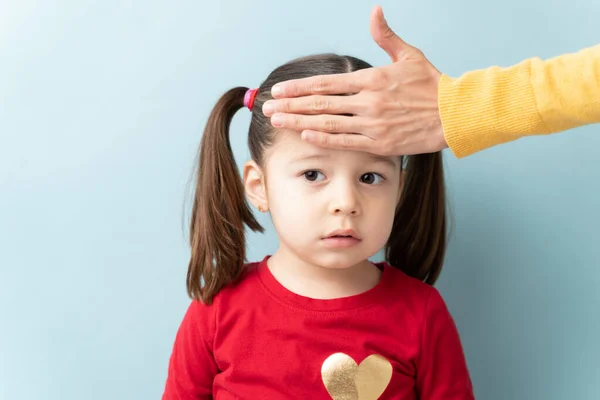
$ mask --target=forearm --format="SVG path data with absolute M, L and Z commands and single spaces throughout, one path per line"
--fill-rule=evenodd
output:
M 457 157 L 463 157 L 484 149 L 529 135 L 553 133 L 592 123 L 600 122 L 600 45 L 571 54 L 567 54 L 544 61 L 538 58 L 529 59 L 508 68 L 495 67 L 469 72 L 456 79 L 443 75 L 439 85 L 439 108 L 447 143 Z

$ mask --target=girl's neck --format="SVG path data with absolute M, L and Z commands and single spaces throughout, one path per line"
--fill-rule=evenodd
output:
M 381 271 L 372 263 L 367 260 L 362 261 L 352 266 L 344 268 L 328 268 L 308 263 L 297 256 L 280 248 L 267 260 L 267 266 L 277 281 L 289 291 L 302 296 L 317 299 L 332 299 L 353 296 L 370 290 L 380 281 Z

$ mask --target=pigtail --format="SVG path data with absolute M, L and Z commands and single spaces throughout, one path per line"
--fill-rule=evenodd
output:
M 194 299 L 201 300 L 208 304 L 212 303 L 215 295 L 226 285 L 236 280 L 241 274 L 243 266 L 246 261 L 246 246 L 244 223 L 253 231 L 263 232 L 263 228 L 256 220 L 246 200 L 242 181 L 236 165 L 229 138 L 230 124 L 235 113 L 244 106 L 244 98 L 247 88 L 237 87 L 226 92 L 217 102 L 208 119 L 200 145 L 196 185 L 190 225 L 190 235 L 191 257 L 189 263 L 186 282 L 188 295 Z
M 401 199 L 397 208 L 391 234 L 385 249 L 386 261 L 409 275 L 417 278 L 431 285 L 435 283 L 442 269 L 446 247 L 446 202 L 442 156 L 440 152 L 434 153 L 409 156 L 407 160 L 404 185 Z

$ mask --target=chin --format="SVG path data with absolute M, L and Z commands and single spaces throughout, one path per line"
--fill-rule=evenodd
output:
M 346 269 L 351 268 L 367 260 L 368 257 L 365 257 L 348 254 L 342 254 L 340 253 L 336 254 L 328 254 L 321 257 L 313 263 L 323 268 L 332 269 Z

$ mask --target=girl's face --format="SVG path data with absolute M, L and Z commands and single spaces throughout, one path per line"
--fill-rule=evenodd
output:
M 244 170 L 246 193 L 253 204 L 269 210 L 280 242 L 280 251 L 313 265 L 329 268 L 347 268 L 362 262 L 376 253 L 384 246 L 391 232 L 396 206 L 400 198 L 401 181 L 400 156 L 383 157 L 364 152 L 328 149 L 313 145 L 302 140 L 297 132 L 280 131 L 273 146 L 265 152 L 266 174 L 252 161 L 248 162 Z M 333 230 L 348 229 L 354 231 L 359 240 L 337 240 L 325 239 Z

